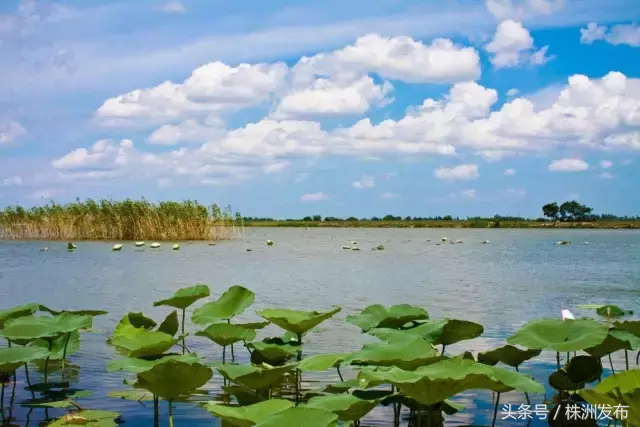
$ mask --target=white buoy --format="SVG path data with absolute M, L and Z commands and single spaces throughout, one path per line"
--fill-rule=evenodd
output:
M 122 249 L 123 245 L 124 244 L 115 244 L 112 249 L 112 251 L 120 251 Z
M 178 244 L 174 244 L 172 248 L 174 250 L 178 250 L 180 249 L 180 245 Z
M 145 242 L 143 241 L 139 241 L 137 242 L 136 242 L 133 244 L 137 247 L 141 247 L 145 245 Z
M 151 244 L 150 247 L 153 248 L 158 248 L 162 245 L 159 244 L 161 243 L 155 242 Z

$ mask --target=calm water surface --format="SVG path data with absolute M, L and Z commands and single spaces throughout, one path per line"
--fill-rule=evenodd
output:
M 114 325 L 128 311 L 142 311 L 160 322 L 171 310 L 151 307 L 153 301 L 170 296 L 177 288 L 198 283 L 208 283 L 215 298 L 232 285 L 241 284 L 257 293 L 255 304 L 241 317 L 242 321 L 259 320 L 254 310 L 271 307 L 324 310 L 337 303 L 344 311 L 322 324 L 320 330 L 309 335 L 305 344 L 305 353 L 357 351 L 366 340 L 355 326 L 344 323 L 345 316 L 372 304 L 410 303 L 426 307 L 432 317 L 457 317 L 482 323 L 486 329 L 482 337 L 447 349 L 453 354 L 466 350 L 476 352 L 503 345 L 506 338 L 526 322 L 539 317 L 558 317 L 561 309 L 584 303 L 612 303 L 637 311 L 640 300 L 640 232 L 611 230 L 458 230 L 404 229 L 247 229 L 242 239 L 210 246 L 205 243 L 182 243 L 180 252 L 172 251 L 168 241 L 159 249 L 138 249 L 127 243 L 121 252 L 110 252 L 112 243 L 80 242 L 75 253 L 66 253 L 66 242 L 0 242 L 0 308 L 37 301 L 58 309 L 106 309 L 110 314 L 96 318 L 97 334 L 83 334 L 81 350 L 70 359 L 81 367 L 78 386 L 95 391 L 94 397 L 82 400 L 87 407 L 120 411 L 129 426 L 150 426 L 153 406 L 104 397 L 109 391 L 122 389 L 123 374 L 106 374 L 106 361 L 120 356 L 104 343 Z M 447 419 L 448 425 L 490 424 L 492 412 L 490 393 L 465 393 L 456 398 L 467 410 Z M 177 405 L 176 426 L 219 426 L 219 421 L 192 405 Z M 542 359 L 523 368 L 545 384 L 556 355 L 543 354 Z M 392 409 L 379 407 L 362 420 L 366 426 L 392 426 Z M 211 343 L 189 336 L 189 343 L 199 355 L 212 360 L 221 359 L 221 352 Z M 335 374 L 304 375 L 305 386 L 311 388 L 339 380 Z M 18 407 L 12 409 L 16 425 L 26 425 L 27 411 Z M 500 401 L 517 405 L 525 402 L 522 394 L 508 393 Z M 271 327 L 259 332 L 258 339 L 283 333 L 277 327 Z M 30 413 L 31 426 L 44 419 L 42 408 Z M 222 379 L 216 373 L 210 386 L 212 393 L 219 389 Z M 443 235 L 465 243 L 437 245 Z M 362 251 L 340 249 L 354 239 Z M 499 425 L 526 425 L 526 421 L 499 421 Z M 572 240 L 572 246 L 553 245 L 557 240 Z M 266 239 L 274 239 L 274 247 L 266 247 Z M 238 350 L 241 361 L 247 357 L 245 350 Z M 385 251 L 369 250 L 381 243 Z M 532 425 L 546 425 L 546 421 L 533 420 Z M 16 403 L 27 396 L 18 392 Z M 533 403 L 541 403 L 543 396 L 537 396 Z M 38 250 L 43 246 L 50 248 L 46 253 Z M 51 409 L 51 417 L 61 413 Z M 163 412 L 162 425 L 167 423 Z

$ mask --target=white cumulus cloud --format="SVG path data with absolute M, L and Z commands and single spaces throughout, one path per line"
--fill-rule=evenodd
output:
M 542 15 L 548 15 L 561 9 L 565 4 L 567 0 L 485 0 L 486 7 L 496 18 L 501 20 L 508 19 L 513 19 L 520 20 Z
M 311 193 L 305 194 L 299 198 L 301 201 L 310 202 L 315 202 L 325 200 L 327 199 L 327 195 L 321 192 L 316 192 L 318 193 Z
M 492 54 L 491 63 L 497 68 L 517 67 L 525 64 L 536 65 L 543 65 L 551 59 L 547 54 L 548 46 L 538 49 L 534 46 L 534 41 L 528 30 L 523 27 L 522 23 L 511 20 L 505 20 L 499 24 L 492 39 L 485 47 L 486 51 Z
M 0 120 L 0 146 L 7 145 L 12 143 L 18 138 L 26 134 L 27 132 L 25 128 L 19 123 L 13 120 Z
M 166 3 L 165 3 L 157 8 L 159 10 L 168 13 L 185 13 L 186 9 L 184 5 L 179 1 L 170 1 Z
M 640 47 L 640 26 L 638 23 L 624 24 L 618 24 L 610 27 L 604 26 L 599 26 L 596 22 L 591 22 L 584 28 L 580 29 L 581 37 L 581 43 L 586 44 L 592 44 L 593 42 L 602 40 L 613 45 L 628 45 L 634 47 Z
M 603 160 L 601 161 L 600 162 L 600 167 L 604 169 L 612 168 L 613 164 L 614 163 L 608 160 Z
M 553 172 L 573 172 L 584 171 L 588 170 L 589 166 L 584 160 L 576 158 L 567 158 L 563 159 L 557 160 L 552 161 L 548 167 L 549 170 Z
M 352 184 L 355 188 L 362 189 L 371 188 L 375 187 L 375 181 L 374 177 L 366 175 L 364 175 L 360 180 L 356 181 L 355 180 Z
M 516 170 L 514 169 L 507 169 L 504 171 L 504 175 L 508 176 L 512 176 L 516 174 Z
M 442 167 L 439 168 L 434 171 L 434 175 L 437 179 L 444 180 L 468 180 L 477 179 L 479 176 L 478 170 L 478 166 L 474 164 L 463 164 L 452 168 Z

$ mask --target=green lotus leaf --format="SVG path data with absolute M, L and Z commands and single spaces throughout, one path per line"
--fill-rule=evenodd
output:
M 481 335 L 484 331 L 483 325 L 464 320 L 452 319 L 439 319 L 437 320 L 431 320 L 406 329 L 400 330 L 385 328 L 370 329 L 369 333 L 385 341 L 391 342 L 406 339 L 407 336 L 419 336 L 435 345 L 450 345 L 461 341 L 475 338 Z
M 74 406 L 69 399 L 67 399 L 56 401 L 52 401 L 47 398 L 40 398 L 38 399 L 34 399 L 30 401 L 20 403 L 20 406 L 24 407 L 35 408 L 51 408 L 62 409 L 69 408 Z
M 299 344 L 295 343 L 284 342 L 281 338 L 268 338 L 260 342 L 253 342 L 247 343 L 247 348 L 251 350 L 251 361 L 255 364 L 267 363 L 270 365 L 274 366 L 283 364 L 297 354 L 298 350 L 301 348 Z
M 220 404 L 216 402 L 209 402 L 202 406 L 208 411 L 217 417 L 222 419 L 231 426 L 240 427 L 251 427 L 260 422 L 273 415 L 294 407 L 293 403 L 287 400 L 277 399 L 268 400 L 247 406 L 231 406 Z
M 309 311 L 302 311 L 286 309 L 267 309 L 257 312 L 258 315 L 287 331 L 297 334 L 303 334 L 316 326 L 325 320 L 330 318 L 342 310 L 338 306 L 336 308 L 327 312 Z
M 6 321 L 17 318 L 34 314 L 39 308 L 39 304 L 32 303 L 24 305 L 12 307 L 12 308 L 0 311 L 0 329 L 4 328 L 4 325 Z
M 32 340 L 40 338 L 48 339 L 52 339 L 64 334 L 81 329 L 87 329 L 91 328 L 92 322 L 92 317 L 87 315 L 78 315 L 67 313 L 63 313 L 56 316 L 25 316 L 6 321 L 4 329 L 0 330 L 0 335 L 12 341 L 19 340 Z
M 622 371 L 604 379 L 592 389 L 580 390 L 579 395 L 591 405 L 608 405 L 613 408 L 620 406 L 626 406 L 628 416 L 626 420 L 627 425 L 640 425 L 640 369 L 631 369 L 633 370 Z M 611 416 L 622 420 L 622 414 L 611 411 Z
M 237 325 L 225 323 L 216 323 L 207 327 L 205 330 L 196 332 L 196 336 L 203 336 L 208 338 L 221 346 L 228 346 L 240 341 L 249 341 L 255 339 L 256 335 L 255 330 L 245 328 Z
M 379 404 L 380 399 L 368 400 L 364 400 L 350 394 L 335 394 L 329 395 L 314 397 L 307 402 L 305 407 L 321 409 L 338 415 L 339 419 L 343 421 L 357 421 L 363 417 Z
M 589 348 L 584 349 L 585 352 L 594 357 L 601 358 L 608 355 L 624 349 L 629 349 L 631 348 L 629 343 L 616 337 L 617 336 L 612 335 L 610 330 L 610 333 L 606 337 L 604 341 L 597 345 Z M 623 331 L 617 331 L 620 332 L 625 332 Z
M 152 393 L 148 391 L 140 389 L 131 389 L 133 390 L 115 391 L 110 392 L 107 394 L 111 397 L 125 400 L 142 402 L 143 401 L 151 401 L 154 399 Z
M 93 393 L 87 390 L 79 390 L 66 388 L 61 390 L 53 390 L 51 389 L 43 390 L 45 397 L 33 399 L 20 403 L 20 406 L 27 407 L 58 408 L 68 408 L 76 405 L 72 404 L 72 399 L 74 400 L 91 397 Z M 63 384 L 69 386 L 66 382 Z
M 606 305 L 602 304 L 578 304 L 580 305 L 576 305 L 576 307 L 581 309 L 596 310 Z
M 320 409 L 303 407 L 294 407 L 278 413 L 269 417 L 263 421 L 255 425 L 257 427 L 296 427 L 300 426 L 309 427 L 337 427 L 338 416 L 332 413 Z
M 439 360 L 439 356 L 438 352 L 429 341 L 425 340 L 418 336 L 414 336 L 413 340 L 367 344 L 363 346 L 362 350 L 351 354 L 344 359 L 345 364 L 362 365 L 389 366 L 396 366 L 401 369 L 412 370 L 420 366 L 435 362 Z
M 130 325 L 136 328 L 152 329 L 156 327 L 157 323 L 152 319 L 146 316 L 140 312 L 130 312 L 122 318 L 116 327 L 116 331 L 120 325 Z
M 119 426 L 116 422 L 120 416 L 118 413 L 109 411 L 95 410 L 83 410 L 81 411 L 75 412 L 65 415 L 48 425 L 48 427 L 58 427 L 84 425 L 91 427 L 115 427 Z
M 160 325 L 157 330 L 165 333 L 172 336 L 175 336 L 179 329 L 179 324 L 178 315 L 176 309 L 170 313 Z
M 609 334 L 615 338 L 627 344 L 628 344 L 629 350 L 636 350 L 640 348 L 640 337 L 633 334 L 627 331 L 614 329 L 610 330 Z
M 179 340 L 172 336 L 163 332 L 154 331 L 148 330 L 142 327 L 136 328 L 130 324 L 122 323 L 119 324 L 110 340 L 111 344 L 119 348 L 129 357 L 139 357 L 160 355 L 168 350 L 176 344 Z
M 268 387 L 280 379 L 284 375 L 296 368 L 297 364 L 294 363 L 278 367 L 272 367 L 266 364 L 262 366 L 223 364 L 216 364 L 216 369 L 228 380 L 234 383 L 242 385 L 252 390 L 263 389 Z
M 587 319 L 572 320 L 550 319 L 538 319 L 530 322 L 525 325 L 506 341 L 510 344 L 517 345 L 528 349 L 537 350 L 550 350 L 558 352 L 562 352 L 577 351 L 596 346 L 600 344 L 606 339 L 608 332 L 607 326 L 593 320 Z
M 352 389 L 357 389 L 366 387 L 367 383 L 360 380 L 356 378 L 357 379 L 353 379 L 327 385 L 320 389 L 320 392 L 325 393 L 344 393 Z
M 241 326 L 248 329 L 258 330 L 264 328 L 270 324 L 270 322 L 266 321 L 264 322 L 258 322 L 240 323 L 236 323 L 236 325 Z
M 498 363 L 502 363 L 512 367 L 516 367 L 528 360 L 539 355 L 542 350 L 523 350 L 511 345 L 506 345 L 490 351 L 479 353 L 477 359 L 481 363 L 493 366 Z
M 203 284 L 198 284 L 194 286 L 178 289 L 170 298 L 154 302 L 153 307 L 162 306 L 170 306 L 175 308 L 184 310 L 190 306 L 195 302 L 210 295 L 210 290 L 208 286 Z
M 345 353 L 346 354 L 321 354 L 310 356 L 304 359 L 300 362 L 298 368 L 303 372 L 318 371 L 324 371 L 330 368 L 334 368 L 338 367 L 343 360 L 350 355 Z
M 596 309 L 596 313 L 599 315 L 609 317 L 621 317 L 627 315 L 633 314 L 633 312 L 629 310 L 625 310 L 616 305 L 604 305 Z
M 179 361 L 187 363 L 198 363 L 200 360 L 196 353 L 191 353 L 182 355 L 177 354 L 167 355 L 152 360 L 136 358 L 128 358 L 108 361 L 107 366 L 107 372 L 115 372 L 124 371 L 132 373 L 139 373 L 147 371 L 151 369 L 158 364 L 165 362 L 169 360 Z
M 78 315 L 86 315 L 94 317 L 96 316 L 108 314 L 108 312 L 103 310 L 54 310 L 47 307 L 41 304 L 38 305 L 38 310 L 41 311 L 50 313 L 52 315 L 59 315 L 63 313 L 66 313 Z
M 49 355 L 49 350 L 37 347 L 12 347 L 10 348 L 0 348 L 0 373 L 7 374 L 12 373 L 21 366 L 32 361 L 40 359 L 46 359 Z
M 182 396 L 187 395 L 207 383 L 213 375 L 213 371 L 210 368 L 198 363 L 188 363 L 176 360 L 168 360 L 156 365 L 150 370 L 137 374 L 136 388 L 144 388 L 159 397 L 170 401 Z
M 640 338 L 640 320 L 633 320 L 635 321 L 614 322 L 614 326 L 616 330 L 625 331 L 630 333 Z
M 571 358 L 565 370 L 570 381 L 577 383 L 590 383 L 601 377 L 602 373 L 602 366 L 598 357 L 582 355 L 578 355 L 572 358 Z
M 516 390 L 534 393 L 544 393 L 544 387 L 540 384 L 519 373 L 509 370 L 486 365 L 460 358 L 451 358 L 426 366 L 419 367 L 414 371 L 408 371 L 395 367 L 387 367 L 365 368 L 361 369 L 358 378 L 368 383 L 369 387 L 387 383 L 395 385 L 401 393 L 425 405 L 433 405 L 466 390 L 475 389 L 487 389 L 501 393 Z
M 234 396 L 239 405 L 244 406 L 250 405 L 267 400 L 260 395 L 256 394 L 256 390 L 251 390 L 245 387 L 240 386 L 236 385 L 231 385 L 229 386 L 222 386 L 223 391 L 229 395 Z
M 552 373 L 548 379 L 549 384 L 555 389 L 561 391 L 572 391 L 581 389 L 585 386 L 585 382 L 572 382 L 565 370 L 561 369 Z
M 56 389 L 67 389 L 71 386 L 69 382 L 49 382 L 45 383 L 41 383 L 33 384 L 31 386 L 25 387 L 26 390 L 36 392 L 49 392 Z
M 381 305 L 377 304 L 366 307 L 359 315 L 350 315 L 346 317 L 346 321 L 355 325 L 361 328 L 364 333 L 374 328 L 386 328 L 397 329 L 410 322 L 420 320 L 424 320 L 429 318 L 428 312 L 422 308 L 406 304 L 396 305 L 387 308 Z
M 214 323 L 222 320 L 226 320 L 238 315 L 245 311 L 254 301 L 256 295 L 251 291 L 241 286 L 236 285 L 231 287 L 221 295 L 217 301 L 210 302 L 194 310 L 192 317 L 193 324 L 201 325 Z
M 80 349 L 80 334 L 77 330 L 72 332 L 69 334 L 64 334 L 52 340 L 38 339 L 33 341 L 28 344 L 28 347 L 40 347 L 48 350 L 51 342 L 50 356 L 50 360 L 61 360 L 76 352 Z M 65 350 L 65 345 L 66 347 L 66 353 Z

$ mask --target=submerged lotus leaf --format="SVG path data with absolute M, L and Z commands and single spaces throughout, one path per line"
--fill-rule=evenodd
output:
M 17 306 L 4 310 L 0 311 L 0 329 L 4 328 L 4 325 L 6 321 L 17 318 L 31 315 L 37 311 L 39 307 L 39 304 L 32 303 L 24 305 Z
M 163 332 L 172 336 L 175 336 L 179 329 L 179 322 L 177 313 L 176 309 L 170 313 L 160 325 L 157 330 L 160 332 Z
M 168 350 L 176 344 L 178 340 L 172 336 L 163 332 L 148 330 L 144 328 L 137 328 L 129 324 L 119 324 L 110 340 L 111 344 L 123 350 L 126 355 L 130 357 L 139 357 L 160 355 Z
M 335 414 L 343 421 L 356 421 L 360 419 L 370 412 L 373 408 L 377 406 L 381 399 L 368 400 L 364 400 L 350 394 L 335 394 L 329 395 L 314 397 L 307 402 L 305 407 L 321 409 Z
M 9 348 L 0 348 L 0 373 L 8 374 L 13 372 L 21 366 L 27 363 L 40 359 L 46 359 L 49 355 L 49 350 L 37 347 L 11 347 Z
M 155 366 L 170 360 L 179 361 L 187 363 L 196 363 L 200 360 L 196 353 L 188 353 L 190 354 L 180 355 L 176 354 L 168 355 L 158 358 L 152 360 L 136 358 L 128 358 L 109 361 L 107 364 L 107 368 L 108 372 L 113 372 L 124 371 L 132 373 L 139 373 L 150 370 Z
M 378 304 L 366 307 L 359 315 L 350 315 L 346 317 L 346 321 L 355 325 L 361 328 L 364 333 L 374 328 L 387 328 L 396 329 L 410 322 L 420 320 L 424 320 L 429 318 L 428 312 L 422 308 L 406 304 L 394 305 L 388 308 Z
M 620 405 L 626 406 L 628 416 L 625 421 L 629 426 L 634 425 L 640 425 L 640 369 L 631 369 L 633 370 L 622 371 L 604 379 L 592 389 L 588 389 L 579 391 L 580 396 L 591 405 L 608 405 L 614 408 Z M 611 410 L 611 416 L 615 418 L 622 419 L 621 414 Z
M 257 312 L 258 315 L 287 331 L 297 334 L 303 334 L 316 326 L 325 320 L 331 318 L 337 313 L 341 311 L 341 307 L 337 307 L 327 312 L 309 311 L 302 311 L 286 309 L 267 309 Z
M 146 401 L 153 401 L 153 394 L 148 391 L 140 389 L 131 389 L 133 390 L 116 391 L 112 391 L 108 393 L 109 397 L 118 398 L 124 400 L 135 401 L 139 402 Z
M 40 338 L 51 339 L 70 332 L 81 329 L 87 329 L 91 328 L 92 322 L 92 317 L 87 315 L 78 315 L 67 313 L 63 313 L 56 316 L 25 316 L 6 321 L 4 329 L 0 330 L 0 335 L 12 341 L 17 340 L 32 340 Z
M 627 315 L 633 314 L 633 312 L 629 310 L 625 310 L 616 305 L 604 305 L 597 308 L 595 312 L 599 315 L 609 317 L 621 317 Z
M 263 389 L 268 387 L 280 379 L 284 375 L 296 368 L 297 364 L 294 363 L 278 367 L 274 367 L 264 364 L 262 366 L 223 364 L 216 364 L 216 369 L 228 380 L 234 383 L 242 385 L 252 390 Z
M 57 427 L 83 425 L 90 427 L 115 427 L 118 425 L 116 421 L 120 416 L 118 413 L 109 411 L 95 410 L 82 410 L 82 411 L 70 413 L 65 415 L 48 425 L 48 427 Z
M 598 357 L 583 355 L 578 355 L 572 358 L 571 358 L 565 370 L 570 380 L 575 383 L 589 383 L 594 381 L 602 376 L 602 366 Z
M 479 353 L 477 359 L 481 363 L 493 366 L 500 362 L 509 366 L 516 367 L 528 360 L 539 355 L 542 350 L 523 350 L 511 345 L 506 345 L 490 351 Z
M 321 409 L 302 407 L 294 407 L 278 413 L 267 418 L 263 421 L 257 424 L 256 427 L 295 427 L 299 426 L 310 427 L 337 427 L 338 416 L 332 413 Z
M 345 353 L 343 354 L 320 354 L 311 356 L 304 359 L 299 363 L 298 369 L 303 372 L 320 371 L 324 371 L 330 368 L 334 368 L 338 367 L 343 360 L 350 355 Z
M 170 306 L 175 308 L 184 310 L 190 306 L 195 302 L 210 295 L 210 290 L 208 286 L 203 284 L 198 284 L 194 286 L 178 289 L 170 298 L 154 302 L 153 307 L 162 306 Z
M 424 405 L 432 405 L 438 403 L 463 391 L 473 389 L 487 389 L 501 393 L 516 390 L 534 393 L 544 393 L 544 387 L 540 384 L 517 372 L 482 364 L 469 360 L 458 358 L 451 358 L 426 366 L 420 367 L 413 371 L 408 371 L 395 367 L 363 368 L 360 372 L 358 378 L 369 383 L 369 387 L 387 383 L 392 384 L 398 388 L 400 392 Z
M 137 377 L 136 387 L 145 389 L 159 397 L 170 401 L 182 396 L 187 395 L 207 383 L 213 375 L 212 369 L 199 363 L 188 363 L 176 360 L 168 360 L 156 365 L 151 369 L 147 371 L 139 373 Z
M 294 407 L 293 403 L 287 400 L 279 399 L 273 399 L 246 406 L 231 406 L 220 404 L 216 402 L 209 402 L 203 405 L 205 409 L 217 417 L 222 419 L 231 426 L 240 427 L 251 427 L 260 422 L 273 415 Z
M 254 301 L 255 295 L 252 291 L 241 286 L 236 285 L 231 287 L 221 295 L 217 301 L 210 302 L 194 310 L 192 317 L 193 324 L 201 325 L 214 323 L 222 320 L 226 320 L 238 315 L 245 311 Z
M 608 332 L 607 326 L 593 320 L 587 319 L 572 320 L 550 319 L 538 319 L 530 322 L 525 325 L 506 341 L 510 344 L 517 345 L 528 349 L 543 350 L 549 350 L 560 352 L 578 351 L 596 346 L 600 344 L 606 339 Z
M 247 347 L 251 352 L 251 360 L 253 364 L 267 363 L 271 365 L 281 365 L 293 357 L 301 348 L 299 344 L 295 343 L 286 342 L 279 338 L 268 338 L 260 342 L 253 342 L 247 343 Z
M 38 339 L 29 343 L 28 347 L 40 347 L 48 350 L 51 343 L 50 354 L 50 360 L 61 360 L 76 352 L 80 349 L 80 334 L 77 330 L 72 332 L 69 334 L 64 334 L 52 340 Z
M 438 352 L 429 341 L 415 335 L 412 340 L 366 344 L 363 346 L 362 350 L 351 354 L 344 359 L 345 364 L 362 365 L 387 366 L 396 366 L 401 369 L 412 370 L 420 366 L 435 362 L 440 359 Z
M 196 336 L 203 336 L 208 338 L 221 346 L 228 346 L 240 341 L 248 341 L 253 340 L 256 336 L 255 330 L 245 328 L 237 325 L 225 323 L 216 323 L 211 325 L 202 331 L 196 332 Z

